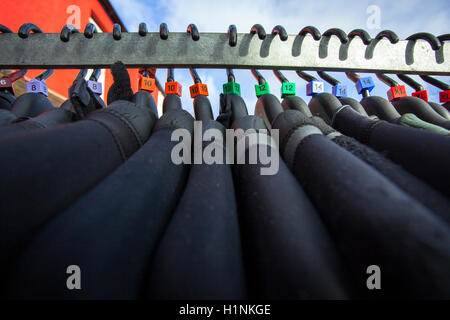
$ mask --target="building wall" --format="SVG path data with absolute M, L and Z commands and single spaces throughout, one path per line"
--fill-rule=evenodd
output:
M 44 33 L 59 33 L 65 24 L 73 24 L 83 33 L 86 24 L 92 21 L 101 28 L 103 32 L 112 32 L 114 22 L 104 9 L 101 2 L 106 2 L 108 1 L 90 0 L 24 0 L 20 1 L 12 0 L 3 0 L 0 12 L 0 23 L 10 28 L 13 32 L 17 32 L 19 28 L 22 24 L 27 22 L 36 24 Z M 46 81 L 50 93 L 60 97 L 62 99 L 67 99 L 68 91 L 79 70 L 66 69 L 64 70 L 55 70 L 54 74 Z M 130 78 L 133 90 L 137 90 L 139 77 L 137 69 L 129 69 Z M 105 70 L 104 75 L 104 85 L 107 91 L 113 81 L 112 76 L 109 70 Z M 43 70 L 29 70 L 26 78 L 30 79 L 40 74 Z M 158 105 L 158 96 L 158 92 L 154 92 L 153 96 Z

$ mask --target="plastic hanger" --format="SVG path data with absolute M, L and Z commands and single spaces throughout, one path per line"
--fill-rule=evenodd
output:
M 373 89 L 375 85 L 371 77 L 362 78 L 355 73 L 351 72 L 346 72 L 347 77 L 355 83 L 358 93 L 362 94 L 363 98 L 360 102 L 369 116 L 376 116 L 380 119 L 390 122 L 396 123 L 397 119 L 401 116 L 390 102 L 385 99 L 381 97 L 375 96 L 371 96 L 370 93 Z
M 87 69 L 82 69 L 78 74 L 69 90 L 69 97 L 70 103 L 73 107 L 69 108 L 70 104 L 64 104 L 63 108 L 68 108 L 74 111 L 76 115 L 76 119 L 81 119 L 85 118 L 88 114 L 96 110 L 101 109 L 107 107 L 103 101 L 100 96 L 100 94 L 97 90 L 101 88 L 101 84 L 96 81 L 100 73 L 99 69 L 93 71 L 91 77 L 87 82 L 84 77 L 87 75 Z M 92 87 L 93 83 L 97 89 L 93 89 Z
M 224 125 L 225 128 L 231 128 L 231 126 L 235 120 L 248 116 L 248 112 L 245 103 L 241 97 L 241 93 L 240 84 L 236 82 L 235 76 L 232 69 L 226 69 L 227 77 L 227 83 L 223 84 L 223 94 L 220 95 L 220 104 L 219 115 L 216 120 Z
M 412 96 L 419 98 L 423 100 L 429 104 L 435 112 L 436 112 L 441 116 L 448 120 L 450 120 L 450 114 L 447 109 L 443 106 L 437 103 L 428 100 L 428 94 L 427 92 L 421 84 L 417 82 L 412 78 L 406 75 L 402 74 L 398 74 L 397 77 L 407 84 L 415 90 L 416 91 L 412 93 Z
M 140 70 L 141 75 L 139 81 L 139 88 L 137 92 L 133 96 L 132 101 L 138 106 L 145 108 L 147 108 L 158 117 L 158 112 L 157 107 L 152 94 L 156 89 L 156 79 L 155 77 L 156 69 L 146 69 L 144 70 Z
M 53 70 L 51 69 L 45 71 L 39 75 L 35 78 L 30 80 L 27 84 L 27 92 L 19 97 L 15 100 L 11 107 L 11 111 L 19 118 L 23 120 L 34 117 L 38 115 L 47 110 L 53 109 L 54 105 L 47 99 L 48 94 L 48 90 L 46 85 L 45 80 L 53 74 Z
M 323 71 L 318 71 L 317 74 L 324 80 L 333 86 L 332 91 L 333 95 L 336 96 L 343 105 L 348 105 L 361 114 L 365 116 L 368 116 L 362 105 L 355 99 L 351 98 L 347 96 L 347 87 L 341 84 L 338 80 L 334 78 L 330 75 Z M 351 36 L 356 36 L 356 32 L 354 32 L 355 34 Z
M 312 97 L 308 105 L 309 110 L 313 116 L 318 116 L 324 119 L 327 123 L 331 123 L 334 113 L 342 107 L 341 103 L 336 97 L 331 94 L 324 92 L 324 83 L 313 76 L 305 72 L 298 70 L 296 70 L 297 75 L 304 80 L 308 82 L 306 89 L 306 95 Z
M 425 75 L 421 75 L 420 77 L 425 81 L 438 88 L 442 90 L 444 90 L 439 93 L 439 98 L 441 103 L 443 103 L 442 106 L 446 108 L 449 112 L 450 110 L 450 85 L 447 84 L 439 80 L 429 76 Z
M 269 85 L 266 80 L 258 70 L 252 69 L 251 71 L 253 75 L 258 82 L 255 86 L 255 93 L 258 99 L 256 103 L 254 112 L 255 116 L 258 116 L 263 119 L 267 127 L 267 128 L 271 128 L 271 123 L 278 115 L 284 111 L 282 106 L 277 97 L 270 93 Z
M 3 76 L 0 80 L 0 109 L 11 110 L 11 106 L 16 99 L 14 90 L 13 85 L 16 81 L 22 78 L 26 75 L 27 71 L 26 69 L 24 70 L 20 70 Z
M 310 111 L 306 102 L 301 98 L 296 95 L 295 88 L 295 83 L 289 82 L 287 78 L 278 70 L 274 70 L 275 76 L 279 79 L 282 84 L 281 93 L 282 100 L 281 104 L 284 110 L 297 110 L 309 117 L 313 116 Z
M 193 99 L 193 105 L 195 117 L 196 120 L 212 120 L 214 119 L 210 102 L 207 96 L 209 95 L 207 85 L 202 83 L 200 78 L 197 72 L 194 68 L 190 68 L 190 73 L 194 81 L 194 85 L 190 86 L 190 94 Z
M 175 81 L 174 74 L 174 70 L 170 68 L 167 71 L 167 80 L 165 86 L 165 93 L 166 95 L 164 99 L 162 109 L 164 114 L 173 110 L 181 110 L 182 106 L 180 97 L 182 96 L 182 88 L 181 84 Z
M 449 129 L 450 127 L 450 122 L 444 118 L 434 111 L 428 103 L 419 98 L 415 97 L 407 96 L 406 90 L 404 85 L 399 86 L 397 82 L 391 78 L 383 74 L 378 73 L 377 76 L 382 82 L 390 86 L 390 88 L 388 91 L 388 97 L 396 109 L 400 114 L 412 113 L 424 121 Z

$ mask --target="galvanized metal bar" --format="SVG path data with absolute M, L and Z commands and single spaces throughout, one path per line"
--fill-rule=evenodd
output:
M 188 33 L 170 33 L 167 40 L 161 40 L 159 33 L 148 33 L 144 38 L 137 33 L 123 33 L 120 40 L 114 40 L 112 33 L 97 33 L 90 39 L 85 38 L 83 34 L 72 34 L 68 42 L 61 41 L 58 34 L 29 34 L 28 39 L 20 39 L 17 34 L 0 34 L 0 68 L 106 68 L 119 60 L 129 67 L 212 68 L 302 70 L 346 71 L 408 74 L 450 75 L 450 44 L 444 42 L 440 50 L 434 51 L 426 41 L 400 41 L 393 45 L 387 40 L 373 40 L 367 47 L 358 37 L 343 45 L 336 37 L 323 37 L 320 41 L 316 41 L 310 36 L 290 35 L 286 41 L 281 41 L 279 36 L 269 35 L 262 41 L 255 35 L 238 33 L 237 44 L 234 48 L 229 45 L 227 33 L 201 33 L 199 41 L 193 41 Z

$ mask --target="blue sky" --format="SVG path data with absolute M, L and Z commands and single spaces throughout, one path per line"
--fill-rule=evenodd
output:
M 160 23 L 166 22 L 171 32 L 185 32 L 189 23 L 195 23 L 200 32 L 226 32 L 229 24 L 236 24 L 238 32 L 248 32 L 253 24 L 261 23 L 268 33 L 275 25 L 282 24 L 289 34 L 297 34 L 304 26 L 313 25 L 323 32 L 332 27 L 338 27 L 348 32 L 356 28 L 364 28 L 373 37 L 381 30 L 390 29 L 396 32 L 402 40 L 415 32 L 428 32 L 438 35 L 450 32 L 449 22 L 450 8 L 448 0 L 382 0 L 378 1 L 370 0 L 351 1 L 347 0 L 337 1 L 314 0 L 310 1 L 288 0 L 240 0 L 236 1 L 226 0 L 219 1 L 213 0 L 170 0 L 160 1 L 138 0 L 110 0 L 130 32 L 137 32 L 139 22 L 146 22 L 150 32 L 158 32 Z M 225 70 L 199 69 L 198 72 L 203 82 L 208 84 L 211 103 L 216 117 L 218 113 L 219 95 L 222 91 L 222 84 L 227 81 Z M 250 113 L 253 114 L 256 98 L 254 92 L 255 81 L 248 70 L 235 70 L 235 74 Z M 183 85 L 183 107 L 192 114 L 192 100 L 189 96 L 188 87 L 193 84 L 188 69 L 176 69 L 175 74 L 176 80 Z M 306 82 L 299 78 L 294 71 L 284 71 L 285 76 L 292 82 L 296 83 L 297 95 L 308 101 L 310 97 L 306 97 Z M 368 29 L 367 22 L 371 15 L 367 12 L 368 6 L 378 6 L 380 10 L 380 29 Z M 280 84 L 271 71 L 262 71 L 270 85 L 271 92 L 279 97 Z M 360 99 L 353 84 L 341 73 L 329 73 L 348 86 L 349 96 Z M 372 75 L 376 85 L 373 94 L 386 97 L 387 87 Z M 431 100 L 438 102 L 438 89 L 424 83 Z M 166 77 L 166 69 L 159 69 L 156 75 L 163 85 Z M 325 83 L 325 92 L 331 92 L 331 86 Z M 450 77 L 440 77 L 441 81 L 450 82 Z M 407 87 L 408 95 L 412 92 L 412 88 Z M 310 73 L 317 77 L 315 72 Z M 415 78 L 423 83 L 419 78 Z

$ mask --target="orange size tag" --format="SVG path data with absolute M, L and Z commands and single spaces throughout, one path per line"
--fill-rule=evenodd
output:
M 168 94 L 175 94 L 181 97 L 182 95 L 182 86 L 180 83 L 176 82 L 166 82 L 165 85 L 165 93 Z
M 387 93 L 389 101 L 391 102 L 395 99 L 407 96 L 406 89 L 404 85 L 399 85 L 401 86 L 392 87 L 389 89 Z
M 427 90 L 423 90 L 421 91 L 417 91 L 412 93 L 412 96 L 419 98 L 425 101 L 428 101 L 428 97 Z
M 156 86 L 156 82 L 154 78 L 142 77 L 140 77 L 139 82 L 139 90 L 145 90 L 151 92 L 152 92 L 155 90 Z
M 208 89 L 206 84 L 198 83 L 197 83 L 192 86 L 189 87 L 191 98 L 194 98 L 200 95 L 208 96 Z

